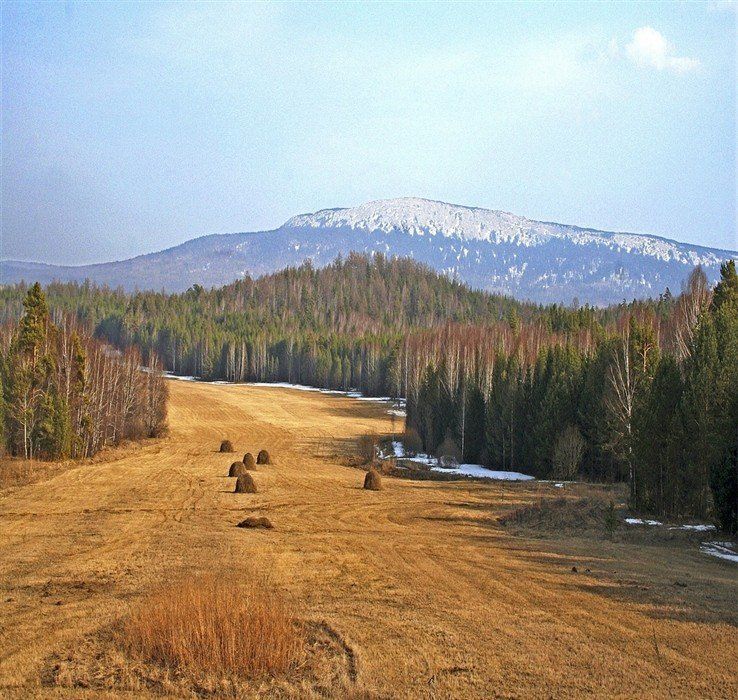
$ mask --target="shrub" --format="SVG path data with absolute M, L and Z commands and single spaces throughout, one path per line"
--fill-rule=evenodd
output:
M 259 451 L 257 458 L 257 464 L 264 464 L 266 465 L 271 464 L 271 459 L 269 454 L 267 450 L 263 449 Z
M 257 491 L 256 485 L 253 478 L 250 473 L 246 472 L 238 476 L 234 493 L 256 493 Z
M 245 473 L 246 469 L 245 465 L 241 462 L 233 462 L 229 470 L 229 477 L 238 477 Z
M 569 425 L 561 432 L 555 441 L 553 455 L 554 476 L 557 478 L 568 479 L 572 479 L 576 477 L 586 446 L 585 442 L 580 432 L 576 426 Z
M 122 624 L 119 641 L 125 650 L 135 658 L 190 672 L 213 673 L 250 678 L 284 673 L 299 661 L 303 641 L 293 613 L 277 595 L 263 584 L 236 582 L 210 576 L 200 576 L 180 583 L 163 587 L 146 597 L 129 615 Z
M 369 464 L 373 462 L 376 454 L 376 449 L 378 442 L 378 438 L 376 434 L 368 434 L 360 436 L 357 443 L 358 453 L 362 464 Z
M 378 471 L 372 467 L 366 474 L 364 482 L 364 489 L 377 491 L 382 489 L 382 480 L 380 475 Z
M 423 451 L 423 445 L 422 440 L 416 429 L 412 427 L 407 427 L 402 437 L 402 442 L 406 451 L 415 454 L 419 453 Z
M 238 523 L 237 527 L 242 528 L 260 528 L 271 529 L 274 527 L 271 521 L 267 517 L 261 516 L 250 516 Z
M 244 453 L 243 463 L 247 469 L 252 469 L 255 467 L 256 463 L 253 456 L 250 452 Z
M 454 440 L 448 435 L 438 448 L 437 451 L 437 456 L 440 458 L 449 458 L 445 461 L 444 466 L 448 466 L 461 461 L 462 457 L 460 449 Z
M 223 440 L 220 445 L 219 451 L 222 453 L 230 453 L 234 452 L 233 445 L 230 440 Z

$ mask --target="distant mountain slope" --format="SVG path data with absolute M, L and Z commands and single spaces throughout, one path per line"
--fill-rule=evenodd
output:
M 410 257 L 478 288 L 540 302 L 570 302 L 576 297 L 583 303 L 604 304 L 637 297 L 658 296 L 667 286 L 676 292 L 694 265 L 702 265 L 711 281 L 716 281 L 721 261 L 738 256 L 734 251 L 707 248 L 648 235 L 606 232 L 555 223 L 539 222 L 505 212 L 459 206 L 416 198 L 405 198 L 368 203 L 348 209 L 330 209 L 293 217 L 275 231 L 204 236 L 169 249 L 123 261 L 75 267 L 69 267 L 7 261 L 0 263 L 2 282 L 91 280 L 128 289 L 162 289 L 181 292 L 196 283 L 206 287 L 223 285 L 247 274 L 257 276 L 311 259 L 319 267 L 351 251 Z

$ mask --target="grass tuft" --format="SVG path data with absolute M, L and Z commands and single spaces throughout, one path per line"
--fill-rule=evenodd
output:
M 219 674 L 251 679 L 285 673 L 298 662 L 303 648 L 302 635 L 293 613 L 280 597 L 264 584 L 235 584 L 210 576 L 200 576 L 156 591 L 143 600 L 123 622 L 120 634 L 121 646 L 134 658 L 197 674 Z

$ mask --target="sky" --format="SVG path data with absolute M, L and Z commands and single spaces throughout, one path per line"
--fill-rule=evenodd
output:
M 20 3 L 2 2 L 2 258 L 69 264 L 99 262 L 154 251 L 206 234 L 274 229 L 295 214 L 403 195 L 508 211 L 531 218 L 611 230 L 650 233 L 708 246 L 738 249 L 736 210 L 736 8 L 734 2 L 604 3 L 113 3 Z

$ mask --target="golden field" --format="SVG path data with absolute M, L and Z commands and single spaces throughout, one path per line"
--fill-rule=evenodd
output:
M 550 484 L 443 482 L 384 477 L 382 492 L 362 490 L 364 472 L 344 465 L 361 434 L 390 432 L 390 420 L 382 406 L 343 397 L 271 387 L 212 385 L 171 381 L 169 437 L 108 452 L 104 460 L 52 469 L 46 477 L 0 490 L 0 697 L 138 697 L 145 695 L 227 694 L 320 697 L 738 697 L 738 566 L 701 555 L 696 540 L 670 541 L 528 531 L 503 527 L 497 518 L 521 505 L 563 495 Z M 201 573 L 234 584 L 260 577 L 288 603 L 305 626 L 309 649 L 304 660 L 282 677 L 257 679 L 242 686 L 194 685 L 174 672 L 155 677 L 116 645 L 116 627 L 150 592 Z M 256 467 L 257 494 L 232 494 L 234 480 L 225 476 L 232 460 L 265 447 L 276 464 Z M 266 515 L 275 526 L 270 530 L 239 529 L 234 525 L 249 515 Z M 566 497 L 590 496 L 596 488 L 573 484 L 562 491 Z M 235 443 L 235 456 L 216 452 L 223 437 Z

